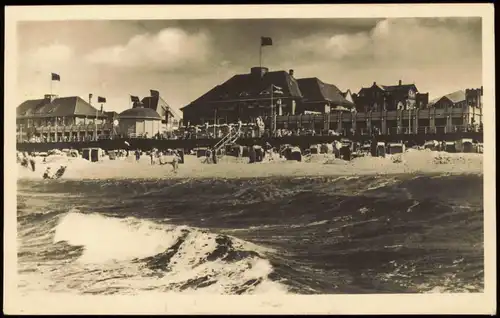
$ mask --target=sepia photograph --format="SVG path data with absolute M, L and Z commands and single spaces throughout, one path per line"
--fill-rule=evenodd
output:
M 422 304 L 429 304 L 429 313 L 495 313 L 495 214 L 493 6 L 463 4 L 411 6 L 344 5 L 176 6 L 112 6 L 7 8 L 13 14 L 6 20 L 5 153 L 5 240 L 4 265 L 10 276 L 4 285 L 4 312 L 15 313 L 211 313 L 351 313 L 426 312 Z M 114 309 L 92 304 L 93 299 L 105 299 Z M 422 302 L 409 306 L 410 296 Z M 156 298 L 160 305 L 147 305 Z

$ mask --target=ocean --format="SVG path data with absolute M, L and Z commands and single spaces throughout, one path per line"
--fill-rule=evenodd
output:
M 18 180 L 17 202 L 19 289 L 24 294 L 37 291 L 45 291 L 75 294 L 120 295 L 138 295 L 150 292 L 169 292 L 203 294 L 343 294 L 461 292 L 482 292 L 484 287 L 483 210 L 483 176 L 478 174 L 406 174 L 393 175 L 224 179 L 50 180 Z

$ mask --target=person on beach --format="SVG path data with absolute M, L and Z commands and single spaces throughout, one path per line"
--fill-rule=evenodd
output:
M 24 155 L 21 161 L 21 166 L 26 167 L 27 169 L 29 162 L 28 158 L 25 152 Z
M 43 179 L 51 179 L 52 177 L 51 172 L 51 168 L 50 166 L 48 167 L 47 168 L 43 175 Z
M 36 167 L 35 166 L 35 161 L 33 157 L 30 157 L 29 160 L 29 162 L 31 166 L 33 172 L 34 172 Z
M 215 151 L 213 151 L 212 156 L 212 162 L 215 164 L 217 164 L 217 158 L 218 160 L 217 156 L 217 152 Z
M 154 150 L 155 149 L 151 150 L 150 155 L 151 165 L 154 165 L 155 163 L 155 154 Z
M 341 148 L 340 151 L 341 158 L 344 160 L 349 161 L 351 160 L 351 150 L 350 146 L 345 146 Z
M 171 163 L 173 168 L 173 172 L 176 173 L 177 173 L 178 168 L 179 156 L 178 152 L 175 150 L 173 153 L 173 158 Z
M 59 169 L 58 169 L 53 177 L 54 179 L 58 179 L 62 177 L 64 174 L 66 170 L 67 166 L 61 165 Z
M 272 145 L 268 142 L 267 141 L 264 147 L 265 151 L 264 156 L 265 157 L 266 153 L 271 161 L 273 158 L 273 149 Z
M 206 152 L 206 157 L 204 163 L 210 163 L 212 155 L 212 153 L 211 149 L 207 149 Z
M 255 163 L 256 161 L 256 157 L 257 155 L 254 147 L 250 147 L 249 152 L 249 163 L 252 164 L 250 163 Z

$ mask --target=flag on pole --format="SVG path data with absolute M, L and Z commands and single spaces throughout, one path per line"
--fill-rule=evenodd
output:
M 155 90 L 150 90 L 150 93 L 152 97 L 159 97 L 160 93 L 159 95 L 159 91 Z
M 261 46 L 272 46 L 273 44 L 272 38 L 270 37 L 261 37 Z
M 104 97 L 98 96 L 98 98 L 97 102 L 100 103 L 106 103 L 106 98 Z
M 140 101 L 138 96 L 135 96 L 131 95 L 130 98 L 131 96 L 131 101 L 134 102 L 139 102 Z
M 51 73 L 51 80 L 54 81 L 60 81 L 60 75 L 55 73 Z

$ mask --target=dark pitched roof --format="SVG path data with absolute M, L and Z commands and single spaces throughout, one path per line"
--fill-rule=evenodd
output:
M 343 94 L 335 85 L 322 82 L 322 81 L 315 77 L 311 78 L 307 78 L 299 79 L 298 81 L 300 89 L 303 95 L 303 103 L 313 102 L 328 101 L 336 105 L 341 106 L 353 106 L 354 104 L 347 100 L 345 98 Z
M 300 98 L 302 95 L 297 81 L 285 71 L 273 71 L 271 72 L 266 72 L 262 77 L 256 74 L 239 74 L 234 76 L 222 84 L 215 87 L 189 104 L 181 109 L 197 104 L 232 100 L 251 99 L 268 98 L 266 95 L 260 94 L 269 89 L 272 84 L 281 88 L 283 93 L 280 97 L 285 98 Z
M 396 92 L 407 92 L 411 89 L 413 89 L 416 93 L 418 90 L 415 84 L 411 84 L 393 85 L 391 86 L 374 84 L 374 86 L 378 87 L 380 90 L 391 93 Z M 370 87 L 362 87 L 358 93 L 358 95 L 361 95 L 367 91 L 371 90 L 373 86 L 373 85 Z
M 124 118 L 133 119 L 154 119 L 161 120 L 162 118 L 156 111 L 150 108 L 144 107 L 134 107 L 136 108 L 131 108 L 126 110 L 119 114 L 120 119 Z
M 413 84 L 403 84 L 401 85 L 396 85 L 388 86 L 382 85 L 382 87 L 385 91 L 389 92 L 393 92 L 398 91 L 407 92 L 411 89 L 413 89 L 415 91 L 417 91 L 417 89 L 415 85 Z
M 18 117 L 50 117 L 77 116 L 85 116 L 92 117 L 96 116 L 96 111 L 98 116 L 103 116 L 102 112 L 89 104 L 89 103 L 77 96 L 67 97 L 55 98 L 52 102 L 48 99 L 27 100 L 17 107 L 16 112 Z

